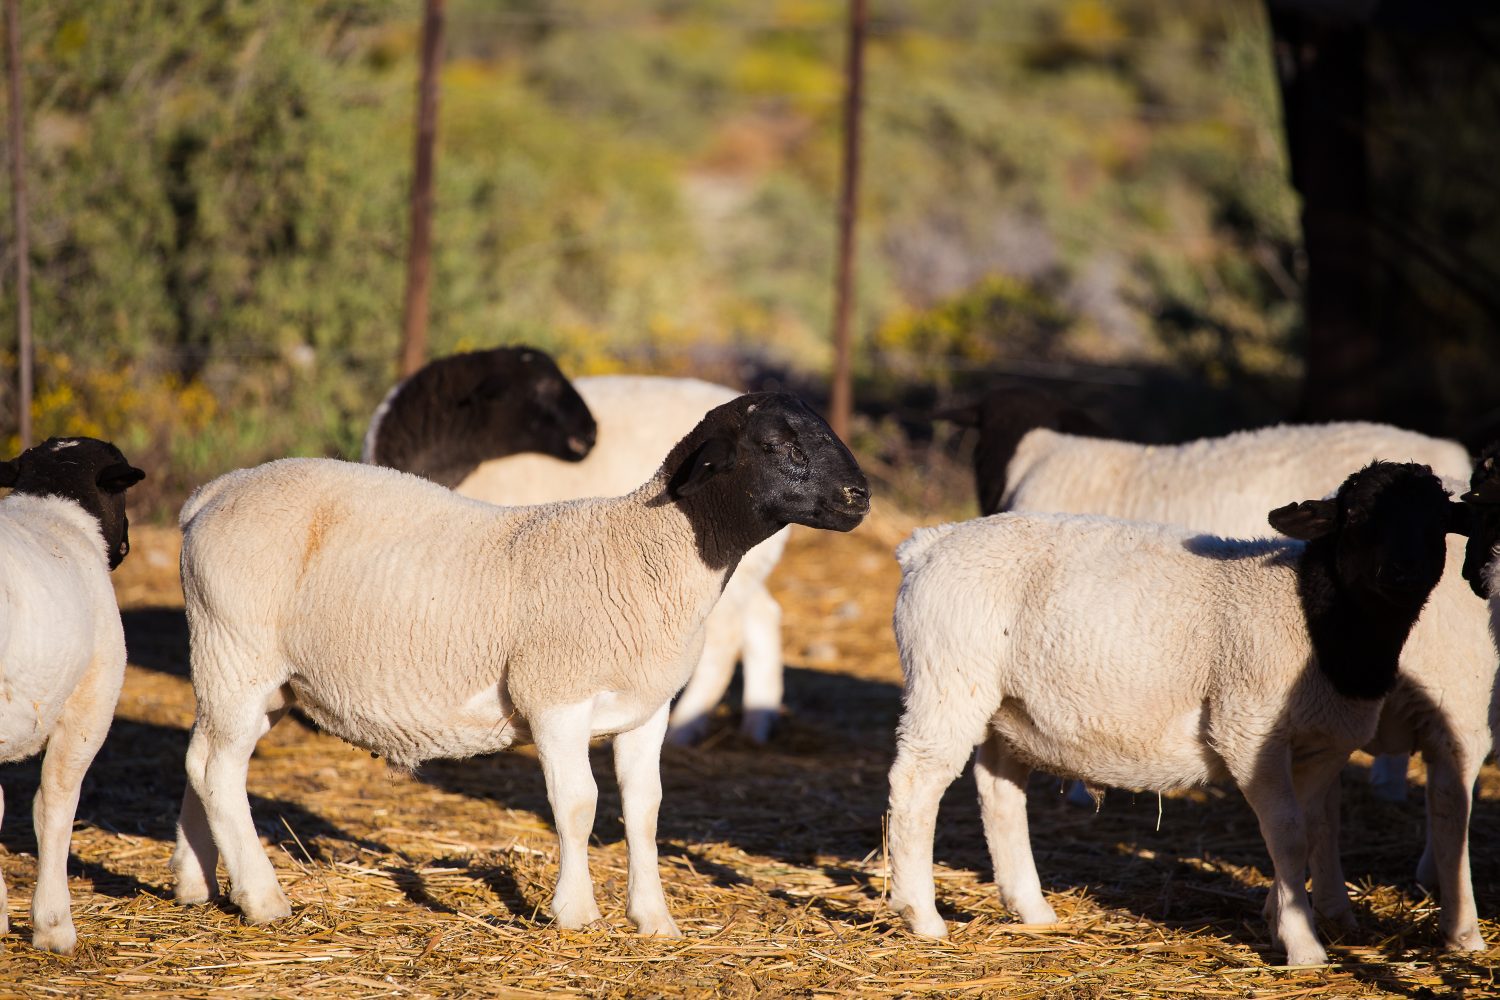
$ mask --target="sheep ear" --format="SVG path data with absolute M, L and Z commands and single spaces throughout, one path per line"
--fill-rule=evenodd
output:
M 1447 533 L 1470 537 L 1473 529 L 1474 513 L 1472 508 L 1462 502 L 1450 502 L 1447 507 L 1446 528 Z
M 703 444 L 685 461 L 673 475 L 669 485 L 669 492 L 675 498 L 688 497 L 702 489 L 715 475 L 734 469 L 736 462 L 736 444 L 727 437 L 715 436 Z
M 1292 503 L 1271 511 L 1268 516 L 1269 524 L 1278 531 L 1292 538 L 1304 541 L 1310 541 L 1323 536 L 1333 530 L 1336 521 L 1337 505 L 1334 500 L 1311 500 L 1298 503 Z
M 939 411 L 934 414 L 934 419 L 952 422 L 961 427 L 972 428 L 979 426 L 979 408 L 976 403 L 970 405 L 951 407 Z
M 0 488 L 13 487 L 17 483 L 19 476 L 19 459 L 13 459 L 0 463 Z
M 145 472 L 124 462 L 110 465 L 101 470 L 96 479 L 96 485 L 104 491 L 115 493 L 122 492 L 145 478 Z

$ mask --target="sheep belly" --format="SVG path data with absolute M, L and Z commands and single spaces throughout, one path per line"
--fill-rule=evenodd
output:
M 368 690 L 356 698 L 332 699 L 308 685 L 301 677 L 292 677 L 291 684 L 299 708 L 322 729 L 350 743 L 386 758 L 393 766 L 409 768 L 430 759 L 462 759 L 530 742 L 530 731 L 497 685 L 486 688 L 460 702 L 440 701 L 434 688 L 392 704 Z
M 1229 778 L 1221 759 L 1211 748 L 1206 737 L 1210 706 L 1205 702 L 1198 709 L 1163 717 L 1139 717 L 1126 726 L 1122 720 L 1095 718 L 1054 725 L 1058 720 L 1034 719 L 1023 702 L 1007 698 L 990 723 L 1019 758 L 1038 768 L 1064 777 L 1079 778 L 1094 784 L 1137 790 L 1171 791 Z

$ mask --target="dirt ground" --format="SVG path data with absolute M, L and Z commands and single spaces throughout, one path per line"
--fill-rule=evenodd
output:
M 1364 757 L 1347 769 L 1343 851 L 1362 928 L 1332 944 L 1333 966 L 1311 970 L 1278 969 L 1259 913 L 1270 867 L 1252 814 L 1230 789 L 1165 797 L 1111 792 L 1099 814 L 1071 807 L 1040 777 L 1032 784 L 1032 837 L 1043 884 L 1064 923 L 1042 928 L 1013 925 L 993 890 L 971 782 L 960 778 L 944 801 L 937 847 L 939 899 L 954 932 L 944 943 L 913 939 L 883 904 L 882 818 L 899 701 L 899 667 L 888 623 L 898 575 L 890 551 L 907 525 L 887 515 L 847 536 L 801 531 L 772 582 L 786 612 L 788 715 L 766 750 L 740 743 L 728 708 L 705 745 L 665 752 L 660 867 L 683 940 L 663 941 L 632 936 L 623 915 L 626 853 L 607 750 L 594 753 L 601 794 L 592 858 L 604 925 L 580 933 L 554 929 L 544 914 L 558 866 L 542 780 L 532 752 L 433 764 L 408 777 L 292 716 L 262 741 L 250 770 L 251 806 L 295 915 L 268 927 L 249 927 L 228 907 L 181 908 L 171 901 L 168 867 L 192 703 L 173 531 L 137 529 L 134 553 L 117 575 L 132 663 L 112 732 L 84 787 L 69 869 L 80 948 L 70 959 L 31 950 L 28 908 L 36 868 L 28 803 L 37 781 L 36 762 L 0 768 L 7 804 L 0 860 L 11 894 L 0 993 L 30 996 L 223 995 L 312 997 L 593 995 L 1133 997 L 1497 996 L 1500 950 L 1454 957 L 1436 951 L 1436 906 L 1411 880 L 1423 838 L 1420 764 L 1407 803 L 1378 803 L 1364 791 Z M 1500 944 L 1500 775 L 1487 766 L 1473 826 L 1474 879 L 1487 940 Z

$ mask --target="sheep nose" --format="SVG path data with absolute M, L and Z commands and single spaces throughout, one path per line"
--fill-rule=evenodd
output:
M 851 485 L 843 487 L 842 492 L 845 502 L 852 507 L 868 507 L 869 501 L 869 492 L 867 488 Z

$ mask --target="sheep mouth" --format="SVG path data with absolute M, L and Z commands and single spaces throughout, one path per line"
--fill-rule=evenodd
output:
M 571 456 L 581 460 L 591 451 L 594 445 L 594 439 L 572 434 L 566 439 L 566 444 Z

